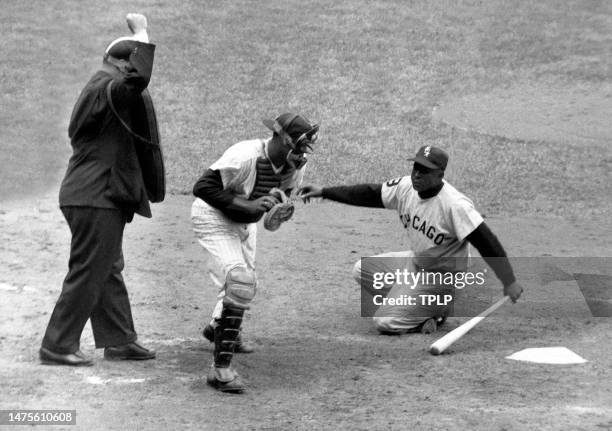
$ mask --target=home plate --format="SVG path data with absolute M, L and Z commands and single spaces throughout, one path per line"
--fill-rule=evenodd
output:
M 128 384 L 135 383 L 141 383 L 145 381 L 145 378 L 131 378 L 109 379 L 103 379 L 97 376 L 87 376 L 84 380 L 88 383 L 98 385 L 104 385 L 108 383 Z
M 530 348 L 522 350 L 506 357 L 506 359 L 510 359 L 520 361 L 549 364 L 575 364 L 586 363 L 587 360 L 565 347 L 548 347 L 544 348 Z

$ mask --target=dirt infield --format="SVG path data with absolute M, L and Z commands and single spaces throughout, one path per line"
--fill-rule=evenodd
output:
M 397 241 L 398 227 L 393 212 L 346 207 L 325 203 L 299 207 L 294 220 L 275 234 L 260 230 L 258 249 L 260 289 L 245 325 L 245 334 L 257 344 L 257 353 L 237 357 L 236 365 L 250 387 L 244 396 L 220 395 L 206 385 L 204 377 L 211 360 L 212 348 L 199 334 L 214 302 L 214 293 L 205 275 L 203 256 L 191 233 L 189 218 L 190 196 L 172 196 L 154 208 L 154 220 L 137 219 L 127 229 L 125 243 L 126 277 L 140 340 L 158 350 L 158 360 L 140 363 L 104 362 L 87 326 L 82 342 L 83 351 L 96 359 L 94 367 L 79 369 L 39 365 L 36 353 L 66 269 L 70 235 L 52 192 L 47 198 L 6 206 L 0 214 L 1 250 L 5 263 L 0 270 L 0 379 L 3 383 L 2 408 L 77 409 L 77 429 L 464 429 L 480 430 L 569 429 L 612 429 L 611 355 L 609 341 L 612 319 L 562 315 L 537 318 L 524 310 L 535 310 L 549 299 L 563 296 L 564 281 L 547 274 L 531 274 L 524 281 L 527 290 L 519 304 L 507 306 L 450 349 L 450 353 L 435 358 L 425 350 L 438 335 L 379 336 L 366 319 L 359 317 L 359 290 L 350 277 L 351 264 L 361 256 L 390 250 L 387 243 Z M 607 256 L 612 233 L 554 218 L 505 219 L 488 220 L 512 256 Z M 583 365 L 550 366 L 515 362 L 503 358 L 525 347 L 566 346 L 590 361 Z M 443 329 L 444 333 L 466 320 L 454 317 Z M 492 286 L 490 296 L 499 295 L 499 286 Z

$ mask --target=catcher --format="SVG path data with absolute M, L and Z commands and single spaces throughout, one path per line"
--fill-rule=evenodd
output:
M 286 112 L 274 120 L 263 120 L 263 124 L 273 132 L 272 138 L 242 141 L 228 148 L 224 153 L 198 180 L 192 190 L 196 198 L 192 206 L 191 217 L 194 231 L 199 242 L 209 255 L 209 274 L 219 289 L 218 301 L 214 309 L 211 322 L 204 328 L 203 336 L 214 343 L 214 360 L 207 377 L 207 383 L 223 392 L 242 393 L 245 385 L 230 364 L 234 353 L 248 353 L 253 351 L 252 347 L 242 341 L 240 334 L 243 315 L 256 293 L 256 282 L 255 263 L 257 222 L 264 217 L 264 227 L 269 230 L 275 230 L 292 216 L 294 208 L 287 196 L 301 184 L 306 159 L 305 154 L 312 152 L 312 146 L 317 139 L 319 126 L 312 124 L 302 116 Z

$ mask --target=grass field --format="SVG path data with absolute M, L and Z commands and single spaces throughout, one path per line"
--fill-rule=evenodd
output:
M 331 204 L 299 206 L 294 220 L 278 235 L 260 231 L 258 258 L 260 288 L 244 330 L 259 346 L 256 354 L 238 357 L 237 366 L 251 387 L 242 398 L 215 393 L 204 381 L 212 350 L 199 334 L 215 299 L 205 274 L 201 249 L 193 238 L 189 218 L 193 182 L 228 146 L 240 140 L 269 136 L 260 119 L 294 110 L 321 124 L 320 144 L 308 165 L 306 181 L 324 184 L 380 181 L 410 172 L 407 159 L 423 144 L 440 145 L 452 155 L 446 178 L 473 199 L 511 255 L 524 258 L 612 256 L 612 145 L 604 139 L 515 138 L 457 126 L 433 116 L 441 105 L 452 110 L 454 100 L 483 101 L 486 95 L 500 95 L 508 105 L 519 88 L 521 100 L 540 107 L 548 125 L 595 124 L 604 131 L 612 114 L 604 109 L 591 119 L 582 111 L 594 93 L 605 107 L 612 99 L 612 2 L 592 0 L 558 1 L 399 0 L 179 1 L 1 1 L 0 186 L 0 292 L 0 408 L 77 408 L 80 429 L 372 429 L 575 430 L 612 429 L 610 319 L 571 316 L 574 294 L 588 311 L 574 280 L 599 280 L 604 303 L 612 275 L 595 267 L 527 274 L 522 280 L 526 288 L 520 303 L 505 308 L 463 340 L 450 354 L 433 358 L 425 349 L 438 336 L 379 337 L 367 319 L 360 319 L 358 291 L 350 278 L 350 269 L 359 256 L 397 249 L 401 242 L 395 214 Z M 130 11 L 148 15 L 150 40 L 158 45 L 150 90 L 157 109 L 165 155 L 169 193 L 166 201 L 153 207 L 153 220 L 136 219 L 126 230 L 126 276 L 139 336 L 158 351 L 158 361 L 118 364 L 103 360 L 86 329 L 81 346 L 97 363 L 86 371 L 39 365 L 37 350 L 65 272 L 70 234 L 57 206 L 57 191 L 71 152 L 66 132 L 71 109 L 83 85 L 98 67 L 106 44 L 127 32 L 123 17 Z M 587 365 L 552 367 L 508 361 L 503 358 L 524 347 L 566 345 L 590 360 Z M 538 97 L 540 89 L 562 105 L 577 108 L 561 118 Z M 549 297 L 563 303 L 569 315 L 556 312 Z M 547 319 L 531 315 L 549 304 Z M 443 332 L 459 325 L 461 319 L 450 319 Z M 498 285 L 486 293 L 495 298 L 501 292 Z M 585 98 L 574 105 L 564 94 Z
M 3 170 L 2 196 L 18 189 L 19 194 L 57 183 L 61 179 L 69 151 L 66 128 L 71 108 L 82 86 L 99 63 L 105 44 L 126 31 L 122 19 L 126 10 L 139 10 L 149 15 L 151 39 L 159 45 L 151 90 L 156 102 L 167 160 L 169 188 L 174 193 L 189 193 L 196 178 L 231 142 L 268 135 L 260 120 L 293 109 L 321 123 L 322 142 L 309 169 L 308 180 L 326 183 L 376 181 L 406 173 L 406 157 L 422 144 L 435 144 L 448 149 L 453 156 L 447 177 L 474 198 L 486 214 L 605 215 L 610 209 L 611 179 L 612 149 L 604 143 L 588 149 L 598 157 L 583 157 L 583 144 L 559 146 L 556 142 L 515 141 L 432 124 L 431 111 L 441 99 L 528 82 L 535 85 L 581 85 L 597 87 L 612 80 L 611 38 L 612 3 L 586 1 L 538 2 L 420 1 L 265 2 L 261 6 L 249 1 L 213 2 L 121 2 L 65 1 L 61 3 L 3 1 L 2 24 L 5 34 L 0 44 L 6 54 L 2 60 L 2 149 Z

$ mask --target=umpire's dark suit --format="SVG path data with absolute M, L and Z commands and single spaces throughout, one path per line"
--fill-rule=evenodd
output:
M 148 192 L 142 173 L 157 169 L 157 174 L 163 176 L 163 166 L 145 167 L 140 156 L 141 147 L 148 145 L 133 135 L 157 138 L 156 124 L 153 111 L 144 109 L 143 97 L 148 98 L 147 87 L 150 79 L 155 45 L 135 41 L 129 59 L 136 70 L 129 73 L 122 72 L 105 60 L 101 70 L 95 73 L 83 90 L 74 108 L 69 127 L 69 135 L 73 151 L 60 191 L 59 202 L 72 234 L 69 270 L 64 282 L 61 294 L 55 306 L 42 343 L 43 347 L 61 355 L 78 351 L 81 334 L 86 322 L 90 318 L 97 348 L 126 344 L 136 340 L 129 299 L 121 273 L 123 266 L 122 241 L 125 224 L 130 221 L 135 213 L 145 217 L 151 217 Z M 108 100 L 110 94 L 116 114 L 112 110 Z

